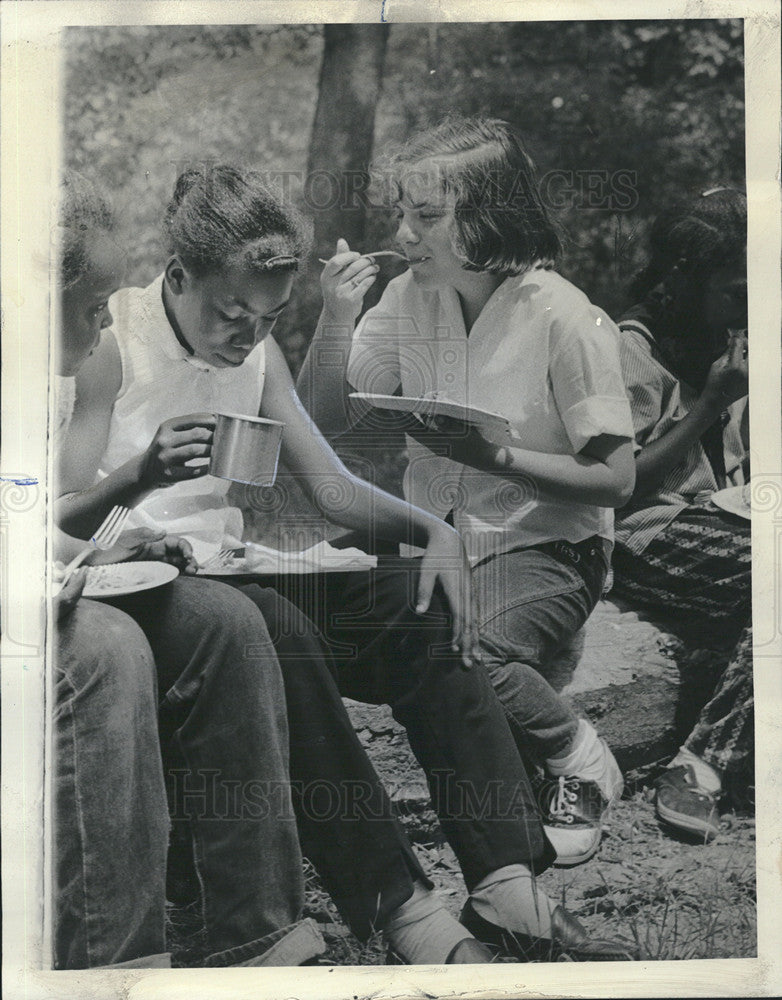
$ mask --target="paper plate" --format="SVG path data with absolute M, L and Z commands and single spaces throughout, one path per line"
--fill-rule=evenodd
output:
M 86 583 L 83 592 L 84 597 L 99 599 L 126 595 L 159 587 L 176 578 L 179 574 L 179 570 L 170 564 L 156 561 L 136 561 L 88 567 Z
M 751 519 L 750 486 L 746 484 L 721 490 L 713 494 L 710 499 L 716 506 L 729 513 L 747 520 Z
M 235 556 L 227 560 L 218 567 L 199 570 L 199 575 L 211 576 L 256 575 L 284 575 L 332 572 L 360 572 L 376 567 L 378 558 L 353 548 L 342 550 L 336 549 L 324 541 L 304 551 L 278 551 L 262 545 L 248 542 L 244 550 L 250 554 L 249 560 L 243 556 Z

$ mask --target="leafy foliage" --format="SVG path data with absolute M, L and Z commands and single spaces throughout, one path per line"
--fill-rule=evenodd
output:
M 522 129 L 540 169 L 545 191 L 568 236 L 562 270 L 611 313 L 621 309 L 626 281 L 640 263 L 648 220 L 680 195 L 720 183 L 744 184 L 743 36 L 741 20 L 713 20 L 396 24 L 391 27 L 382 92 L 376 115 L 375 149 L 449 113 L 488 114 L 509 118 Z M 270 178 L 301 202 L 322 50 L 322 27 L 314 25 L 75 27 L 66 33 L 64 126 L 67 164 L 98 175 L 124 214 L 121 236 L 128 249 L 130 281 L 140 284 L 152 278 L 165 258 L 157 228 L 176 173 L 187 163 L 228 159 L 252 163 L 270 171 Z M 276 333 L 292 366 L 298 368 L 315 324 L 319 298 L 316 272 L 299 279 L 296 300 Z M 388 220 L 381 211 L 369 211 L 366 245 L 378 246 L 391 235 Z

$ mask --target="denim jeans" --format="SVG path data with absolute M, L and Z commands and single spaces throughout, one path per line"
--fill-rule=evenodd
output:
M 569 643 L 588 617 L 600 597 L 608 568 L 608 542 L 597 537 L 579 543 L 555 542 L 494 555 L 474 567 L 474 579 L 479 605 L 479 627 L 484 663 L 519 746 L 539 763 L 570 748 L 579 721 L 568 705 L 547 682 L 547 670 L 557 652 Z
M 415 610 L 419 565 L 416 560 L 381 557 L 376 571 L 315 574 L 304 577 L 279 577 L 275 584 L 317 625 L 334 658 L 340 694 L 360 701 L 390 704 L 395 719 L 405 727 L 412 748 L 427 777 L 433 803 L 444 832 L 457 855 L 468 890 L 498 867 L 519 863 L 541 872 L 550 864 L 554 853 L 545 835 L 522 760 L 486 671 L 477 665 L 467 669 L 450 649 L 450 624 L 444 594 L 436 587 L 429 611 L 421 616 Z
M 55 673 L 54 746 L 56 772 L 55 793 L 55 968 L 74 969 L 117 964 L 143 957 L 155 966 L 165 951 L 164 917 L 168 813 L 157 742 L 155 666 L 149 646 L 139 626 L 119 610 L 83 598 L 59 629 L 59 657 Z
M 187 828 L 202 889 L 211 965 L 238 964 L 272 942 L 272 931 L 295 918 L 301 908 L 302 886 L 301 860 L 291 824 L 295 814 L 302 846 L 351 929 L 365 939 L 413 892 L 414 880 L 430 885 L 396 817 L 387 795 L 353 729 L 332 676 L 328 656 L 313 624 L 274 590 L 247 585 L 243 594 L 219 582 L 180 577 L 171 587 L 146 592 L 115 602 L 142 625 L 155 656 L 161 692 L 159 729 L 174 821 Z M 273 634 L 276 656 L 270 646 L 269 631 Z M 273 905 L 280 891 L 283 905 Z
M 479 606 L 478 622 L 483 660 L 522 756 L 538 764 L 570 748 L 579 720 L 565 701 L 548 682 L 547 671 L 556 653 L 570 642 L 589 616 L 600 597 L 610 562 L 610 544 L 603 539 L 593 538 L 580 543 L 552 542 L 492 556 L 473 567 L 473 580 Z M 336 547 L 354 546 L 384 556 L 389 550 L 387 543 L 354 531 L 334 541 Z
M 284 692 L 278 664 L 264 623 L 253 603 L 232 589 L 214 582 L 180 577 L 165 587 L 101 604 L 82 600 L 61 630 L 55 715 L 57 850 L 57 966 L 73 968 L 121 963 L 164 951 L 165 865 L 169 824 L 158 733 L 155 661 L 159 690 L 164 693 L 160 714 L 160 730 L 173 807 L 184 810 L 192 826 L 211 965 L 253 962 L 278 943 L 280 929 L 298 922 L 303 904 L 303 873 L 288 779 L 289 748 Z M 235 789 L 274 791 L 271 807 L 248 814 L 234 809 Z M 298 960 L 309 958 L 319 950 L 310 940 Z
M 290 772 L 293 804 L 296 813 L 301 846 L 352 932 L 363 941 L 384 925 L 392 912 L 412 895 L 415 879 L 431 887 L 395 814 L 389 798 L 355 732 L 334 679 L 334 665 L 316 626 L 293 604 L 284 599 L 276 590 L 249 583 L 239 588 L 263 612 L 277 655 L 283 677 L 290 732 Z

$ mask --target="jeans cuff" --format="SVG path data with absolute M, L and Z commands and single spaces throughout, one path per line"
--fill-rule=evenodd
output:
M 297 966 L 325 951 L 325 943 L 316 922 L 310 918 L 307 918 L 279 929 L 263 937 L 228 950 L 212 954 L 204 962 L 205 967 L 224 967 Z

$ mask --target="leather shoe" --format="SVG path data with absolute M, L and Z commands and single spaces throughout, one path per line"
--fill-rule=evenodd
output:
M 560 950 L 560 957 L 565 957 L 577 961 L 633 961 L 638 959 L 637 949 L 632 945 L 619 939 L 592 937 L 584 926 L 561 905 L 556 907 L 551 916 L 552 934 L 556 945 Z
M 576 961 L 633 961 L 639 958 L 635 947 L 621 940 L 593 937 L 576 918 L 561 906 L 556 907 L 551 916 L 552 938 L 537 938 L 521 933 L 508 930 L 481 917 L 468 900 L 463 909 L 460 921 L 478 940 L 502 950 L 522 962 L 571 960 Z

